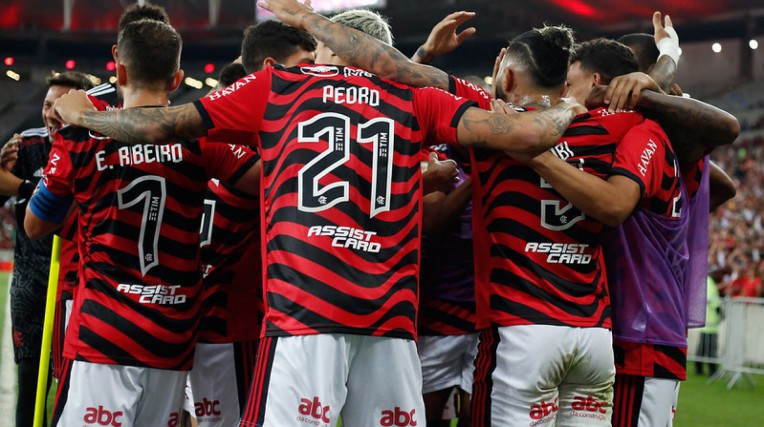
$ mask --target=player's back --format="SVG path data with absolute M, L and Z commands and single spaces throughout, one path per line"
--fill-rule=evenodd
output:
M 246 77 L 228 88 L 201 100 L 198 106 L 203 115 L 211 118 L 209 138 L 249 138 L 261 147 L 263 174 L 264 259 L 266 287 L 266 333 L 275 336 L 326 333 L 349 333 L 414 338 L 418 289 L 421 195 L 420 149 L 424 139 L 455 143 L 457 118 L 469 104 L 434 88 L 413 90 L 357 69 L 333 66 L 304 66 L 287 69 L 271 68 Z M 252 100 L 244 109 L 229 99 L 233 92 Z
M 45 178 L 47 187 L 54 193 L 67 191 L 58 187 L 68 186 L 79 209 L 79 244 L 82 264 L 80 284 L 85 286 L 76 295 L 73 324 L 74 339 L 67 340 L 66 357 L 94 362 L 144 366 L 169 369 L 188 369 L 192 358 L 200 300 L 201 276 L 199 257 L 199 231 L 205 191 L 210 178 L 233 179 L 241 175 L 251 162 L 237 157 L 228 145 L 210 144 L 203 140 L 173 143 L 160 146 L 123 144 L 97 136 L 84 129 L 69 128 L 61 131 L 52 151 Z
M 473 153 L 473 194 L 478 328 L 491 322 L 506 326 L 526 324 L 566 325 L 580 327 L 610 327 L 610 313 L 600 239 L 603 225 L 579 211 L 529 167 L 503 154 L 475 149 Z M 578 117 L 569 127 L 559 142 L 549 150 L 561 159 L 603 179 L 609 175 L 617 144 L 631 127 L 644 121 L 640 114 L 632 112 L 609 114 L 605 109 L 597 109 Z
M 205 208 L 201 229 L 201 257 L 204 288 L 203 292 L 202 315 L 199 331 L 199 341 L 207 343 L 222 343 L 255 340 L 259 337 L 263 313 L 261 250 L 260 227 L 260 198 L 242 192 L 224 182 L 214 179 L 209 182 L 204 202 Z M 241 150 L 250 150 L 242 146 Z

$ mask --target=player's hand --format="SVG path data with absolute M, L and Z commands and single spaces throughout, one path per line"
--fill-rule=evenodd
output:
M 492 74 L 491 89 L 491 94 L 494 99 L 497 99 L 497 92 L 496 88 L 498 83 L 496 79 L 498 72 L 500 68 L 500 65 L 506 53 L 506 48 L 502 48 L 499 53 L 495 60 Z
M 658 56 L 668 55 L 675 63 L 678 63 L 679 53 L 679 37 L 673 26 L 671 19 L 669 15 L 665 15 L 665 25 L 660 12 L 655 11 L 652 18 L 654 29 L 654 37 L 656 46 L 660 52 Z
M 81 119 L 83 113 L 97 110 L 88 97 L 85 91 L 72 89 L 56 100 L 53 106 L 58 116 L 58 120 L 63 123 L 79 126 L 83 126 L 84 124 Z
M 510 104 L 507 103 L 502 100 L 497 99 L 493 99 L 491 102 L 491 110 L 496 113 L 511 115 L 515 114 L 519 114 L 519 112 L 513 108 Z
M 670 89 L 669 94 L 675 96 L 683 96 L 683 91 L 680 86 L 676 83 L 673 83 Z
M 457 27 L 476 16 L 474 12 L 459 11 L 450 14 L 433 27 L 425 43 L 420 47 L 415 56 L 415 62 L 429 64 L 434 58 L 452 51 L 458 47 L 468 38 L 472 36 L 476 33 L 476 28 L 472 27 L 467 28 L 457 34 Z
M 588 111 L 586 107 L 582 105 L 573 98 L 560 98 L 558 106 L 561 106 L 567 109 L 573 117 L 577 116 L 581 114 L 587 113 Z
M 7 143 L 0 150 L 0 168 L 8 172 L 12 171 L 14 167 L 18 157 L 18 148 L 22 138 L 20 134 L 14 133 Z
M 672 38 L 672 34 L 666 29 L 671 28 L 673 31 L 673 25 L 670 16 L 668 15 L 665 16 L 665 27 L 663 22 L 661 12 L 657 11 L 653 13 L 652 20 L 654 28 L 654 36 L 656 45 L 662 40 L 666 38 Z M 676 37 L 676 42 L 678 45 L 678 37 Z M 676 35 L 675 31 L 673 35 Z
M 658 92 L 662 92 L 658 85 L 651 77 L 644 73 L 638 72 L 634 72 L 625 75 L 619 76 L 611 80 L 605 95 L 604 101 L 608 106 L 608 111 L 612 112 L 627 109 L 631 109 L 635 107 L 642 91 L 647 90 Z
M 304 29 L 303 24 L 303 17 L 312 12 L 311 2 L 309 0 L 302 2 L 295 0 L 260 0 L 257 5 L 271 12 L 282 22 L 295 28 Z
M 455 183 L 459 180 L 457 165 L 455 161 L 450 159 L 442 161 L 438 159 L 438 154 L 432 151 L 429 155 L 427 168 L 423 175 L 423 185 L 425 194 L 435 191 L 440 191 L 446 193 L 452 191 Z

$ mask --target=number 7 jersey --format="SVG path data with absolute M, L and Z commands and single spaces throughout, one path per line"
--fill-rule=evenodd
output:
M 420 151 L 423 140 L 456 143 L 456 124 L 471 102 L 436 89 L 413 89 L 353 68 L 330 66 L 306 66 L 287 69 L 267 68 L 203 99 L 195 105 L 208 121 L 209 140 L 233 140 L 260 145 L 263 162 L 262 191 L 263 258 L 265 291 L 265 336 L 307 335 L 321 333 L 347 333 L 414 339 L 418 298 L 421 219 Z
M 199 232 L 208 180 L 213 177 L 235 183 L 257 161 L 253 152 L 224 144 L 210 144 L 203 140 L 163 145 L 128 145 L 92 135 L 86 128 L 64 128 L 57 136 L 38 192 L 31 201 L 33 212 L 41 219 L 56 222 L 66 214 L 73 200 L 78 208 L 79 249 L 81 260 L 79 283 L 64 349 L 66 358 L 98 363 L 180 370 L 191 369 L 198 328 L 201 286 L 201 268 L 199 258 Z

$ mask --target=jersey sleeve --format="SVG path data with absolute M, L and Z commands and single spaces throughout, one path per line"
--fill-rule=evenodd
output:
M 265 70 L 246 76 L 224 89 L 220 90 L 193 103 L 201 115 L 208 130 L 207 141 L 214 142 L 239 143 L 252 146 L 258 142 L 257 135 L 267 103 L 270 91 L 271 67 L 267 67 Z
M 437 88 L 426 87 L 414 90 L 414 108 L 423 136 L 423 141 L 428 145 L 441 143 L 452 144 L 457 144 L 457 128 L 462 116 L 467 109 L 477 105 L 474 101 L 457 96 Z
M 617 145 L 614 161 L 612 167 L 612 173 L 625 176 L 635 181 L 640 187 L 642 198 L 650 198 L 659 193 L 664 175 L 671 176 L 676 176 L 677 172 L 673 154 L 667 149 L 668 142 L 667 137 L 660 127 L 653 121 L 645 120 L 644 122 L 631 128 Z
M 73 201 L 73 189 L 75 174 L 75 169 L 72 164 L 67 147 L 68 142 L 62 138 L 58 133 L 51 149 L 48 162 L 43 172 L 38 188 L 31 198 L 29 206 L 33 213 L 42 220 L 57 223 L 63 222 Z
M 491 108 L 490 102 L 492 98 L 485 90 L 478 86 L 465 80 L 459 78 L 449 74 L 449 92 L 454 95 L 468 99 L 476 102 L 480 108 L 490 110 Z
M 207 171 L 209 177 L 218 179 L 232 185 L 240 178 L 259 160 L 259 156 L 252 150 L 246 146 L 231 144 L 226 144 L 210 143 L 203 139 L 200 142 L 202 153 L 205 159 L 205 164 Z

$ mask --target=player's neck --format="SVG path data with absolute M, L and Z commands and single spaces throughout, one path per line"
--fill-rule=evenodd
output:
M 150 106 L 168 106 L 170 103 L 167 91 L 141 90 L 133 90 L 130 88 L 125 87 L 123 90 L 123 109 Z
M 509 96 L 509 102 L 514 105 L 521 107 L 544 108 L 549 108 L 559 103 L 559 96 L 553 96 L 548 94 L 536 92 L 527 92 L 525 93 L 514 93 Z

